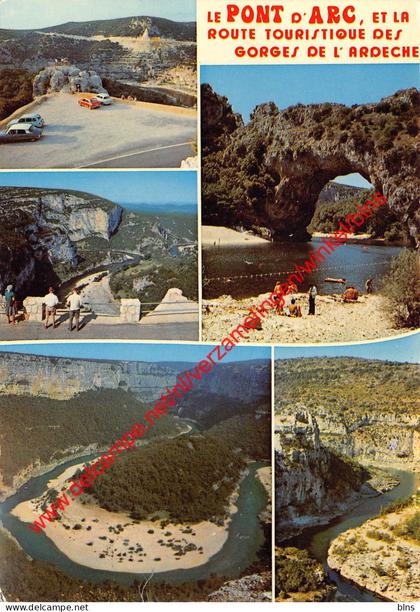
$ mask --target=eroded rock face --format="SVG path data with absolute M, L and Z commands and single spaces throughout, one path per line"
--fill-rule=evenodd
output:
M 0 243 L 0 290 L 10 283 L 18 290 L 32 280 L 38 263 L 44 263 L 53 266 L 57 264 L 66 264 L 75 269 L 78 262 L 76 242 L 84 238 L 97 236 L 108 240 L 121 223 L 122 208 L 107 200 L 84 193 L 32 188 L 0 188 L 0 211 L 3 227 Z
M 173 388 L 178 382 L 177 375 L 188 368 L 188 364 L 171 364 L 119 361 L 108 361 L 45 357 L 23 354 L 2 353 L 0 360 L 0 394 L 32 395 L 61 400 L 69 399 L 84 391 L 103 389 L 120 389 L 133 392 L 147 398 L 147 402 L 157 399 L 165 390 L 166 386 Z M 204 376 L 201 381 L 197 381 L 193 390 L 198 389 L 207 394 L 212 394 L 226 398 L 236 397 L 240 402 L 248 398 L 252 401 L 261 391 L 253 391 L 246 386 L 249 379 L 250 365 L 245 362 L 226 365 Z M 263 379 L 269 384 L 270 366 L 268 361 L 255 361 L 252 369 L 257 371 L 257 380 L 253 386 L 258 387 Z M 182 403 L 178 398 L 177 412 L 194 419 L 203 414 L 214 409 L 210 401 L 205 405 L 198 405 L 187 415 L 179 408 Z M 196 364 L 191 364 L 192 370 Z
M 69 399 L 84 391 L 103 389 L 116 389 L 131 390 L 146 397 L 148 401 L 158 398 L 166 385 L 175 385 L 176 375 L 172 369 L 159 365 L 140 362 L 116 362 L 42 357 L 30 355 L 2 353 L 0 364 L 0 394 L 30 395 L 60 400 Z
M 251 575 L 227 582 L 208 596 L 208 601 L 217 602 L 233 602 L 272 601 L 271 590 L 271 573 L 265 571 L 264 573 Z
M 321 524 L 346 510 L 367 477 L 353 471 L 352 466 L 347 466 L 336 456 L 321 444 L 318 424 L 309 412 L 303 410 L 292 415 L 277 416 L 275 423 L 275 457 L 276 527 L 277 541 L 280 542 L 312 525 Z
M 323 446 L 348 457 L 366 466 L 393 467 L 418 471 L 420 467 L 420 438 L 419 434 L 420 420 L 417 401 L 419 364 L 405 364 L 365 359 L 339 357 L 334 359 L 322 358 L 311 358 L 291 361 L 285 366 L 276 363 L 276 413 L 284 415 L 293 415 L 310 404 L 309 412 L 316 420 Z M 311 396 L 305 395 L 305 388 L 301 386 L 301 380 L 306 380 L 312 389 Z
M 119 82 L 142 83 L 174 88 L 178 93 L 187 92 L 194 97 L 190 102 L 184 100 L 181 105 L 192 106 L 196 101 L 196 28 L 194 22 L 178 22 L 152 17 L 141 16 L 137 17 L 100 21 L 67 23 L 39 30 L 24 31 L 4 30 L 0 52 L 0 68 L 20 68 L 32 73 L 42 72 L 36 80 L 35 95 L 43 94 L 48 87 L 53 91 L 78 91 L 72 87 L 79 85 L 86 91 L 102 91 L 102 83 L 97 75 Z M 73 71 L 73 64 L 77 64 L 77 73 Z M 73 74 L 68 74 L 67 69 L 72 70 Z
M 82 70 L 76 66 L 72 65 L 59 65 L 55 66 L 49 66 L 42 70 L 35 78 L 33 84 L 33 95 L 36 97 L 47 93 L 54 92 L 74 93 L 79 92 L 109 93 L 102 85 L 102 81 L 99 75 L 93 70 Z
M 214 93 L 208 85 L 202 87 L 202 104 L 204 121 L 208 115 L 208 109 L 220 107 L 217 116 L 222 125 L 217 128 L 223 136 L 215 139 L 205 124 L 202 132 L 203 144 L 204 223 L 269 227 L 275 239 L 308 239 L 306 228 L 312 218 L 318 197 L 326 183 L 340 175 L 359 173 L 374 185 L 375 189 L 387 197 L 389 206 L 407 226 L 414 243 L 419 242 L 420 214 L 418 199 L 420 184 L 417 169 L 416 147 L 418 130 L 416 120 L 418 114 L 420 98 L 418 90 L 414 88 L 401 91 L 374 104 L 356 105 L 350 108 L 340 104 L 297 105 L 280 111 L 274 103 L 262 104 L 255 109 L 248 124 L 232 130 L 232 110 L 226 99 Z

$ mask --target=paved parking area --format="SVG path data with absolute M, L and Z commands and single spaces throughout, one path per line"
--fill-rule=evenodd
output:
M 179 155 L 180 151 L 190 153 L 190 143 L 196 140 L 196 110 L 137 102 L 115 101 L 113 105 L 102 107 L 96 110 L 89 110 L 78 105 L 78 96 L 67 94 L 54 94 L 37 104 L 32 104 L 29 112 L 37 112 L 44 117 L 46 124 L 42 138 L 36 142 L 6 144 L 0 145 L 0 169 L 34 169 L 96 167 L 132 168 L 139 167 L 179 167 L 180 163 Z

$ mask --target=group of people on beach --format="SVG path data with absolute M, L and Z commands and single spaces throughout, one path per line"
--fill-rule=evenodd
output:
M 296 303 L 295 295 L 299 291 L 295 283 L 289 283 L 289 287 L 283 295 L 284 299 L 284 303 L 280 306 L 280 303 L 277 308 L 277 314 L 284 314 L 290 317 L 302 317 L 302 311 L 301 306 Z M 308 292 L 308 315 L 315 315 L 315 304 L 317 293 L 317 288 L 315 285 L 311 285 Z M 279 281 L 275 286 L 274 290 L 275 294 L 281 285 Z
M 82 304 L 78 289 L 75 287 L 67 299 L 66 306 L 69 310 L 69 331 L 80 330 L 80 312 Z M 44 325 L 46 330 L 50 327 L 50 319 L 54 329 L 59 325 L 56 322 L 57 308 L 59 304 L 59 299 L 56 294 L 53 287 L 49 287 L 48 293 L 44 297 L 42 303 L 45 309 Z M 5 306 L 5 313 L 9 324 L 17 325 L 18 309 L 18 303 L 16 294 L 14 290 L 13 285 L 9 284 L 6 288 L 3 298 Z
M 296 303 L 296 295 L 298 291 L 297 285 L 290 282 L 288 288 L 284 294 L 284 303 L 277 306 L 277 314 L 282 314 L 291 317 L 302 317 L 302 307 Z M 318 292 L 316 285 L 311 285 L 307 293 L 308 299 L 308 316 L 315 316 L 316 312 L 316 299 Z M 354 302 L 358 300 L 359 294 L 358 290 L 352 286 L 347 286 L 342 296 L 343 302 Z M 373 278 L 368 278 L 365 284 L 366 294 L 373 294 Z M 282 284 L 278 281 L 275 286 L 274 290 L 275 294 Z

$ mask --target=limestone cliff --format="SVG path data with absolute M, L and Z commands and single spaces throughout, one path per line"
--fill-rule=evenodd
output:
M 275 423 L 275 479 L 276 501 L 276 535 L 277 543 L 285 540 L 311 526 L 325 522 L 345 512 L 351 503 L 358 499 L 362 485 L 370 477 L 366 471 L 351 463 L 322 446 L 316 420 L 307 412 L 302 411 L 293 415 L 277 415 Z
M 119 362 L 48 357 L 43 357 L 26 354 L 0 353 L 0 394 L 7 394 L 39 396 L 59 400 L 65 400 L 85 391 L 99 389 L 130 389 L 151 401 L 158 398 L 167 385 L 175 385 L 175 372 L 169 368 L 150 363 L 140 362 Z
M 64 264 L 74 269 L 78 263 L 77 241 L 84 238 L 97 236 L 108 240 L 120 224 L 122 213 L 121 207 L 105 199 L 81 192 L 47 189 L 3 187 L 0 191 L 0 212 L 2 220 L 2 233 L 0 239 L 0 290 L 10 283 L 18 290 L 28 285 L 34 276 L 36 267 L 52 267 Z
M 292 415 L 301 410 L 307 410 L 316 419 L 322 444 L 327 447 L 368 466 L 399 467 L 403 469 L 420 469 L 420 423 L 418 394 L 419 388 L 418 380 L 419 368 L 417 364 L 341 357 L 335 358 L 318 358 L 294 359 L 276 363 L 276 413 Z
M 102 389 L 114 389 L 131 390 L 147 403 L 156 400 L 165 390 L 166 386 L 172 388 L 177 382 L 177 375 L 185 369 L 194 368 L 197 364 L 151 363 L 131 361 L 114 361 L 79 359 L 73 359 L 61 357 L 48 357 L 4 352 L 0 354 L 0 394 L 29 395 L 61 400 L 69 399 L 84 391 Z M 202 381 L 197 381 L 190 394 L 197 390 L 201 397 L 212 395 L 222 398 L 234 398 L 238 401 L 252 402 L 261 397 L 265 390 L 269 391 L 270 363 L 262 360 L 253 362 L 239 362 L 225 365 L 220 364 L 215 372 L 203 376 Z M 189 417 L 194 418 L 215 408 L 210 401 L 199 405 L 195 402 L 195 409 L 187 412 Z M 249 388 L 250 367 L 255 374 L 254 384 Z
M 232 110 L 227 100 L 214 93 L 208 85 L 202 85 L 202 117 L 207 117 L 211 108 L 217 107 L 220 123 L 218 130 L 224 137 L 215 139 L 204 124 L 203 131 L 203 222 L 215 225 L 241 225 L 253 229 L 263 226 L 270 229 L 274 239 L 283 240 L 289 239 L 300 240 L 309 238 L 306 229 L 313 215 L 320 192 L 329 181 L 340 175 L 359 173 L 387 197 L 390 208 L 407 227 L 414 243 L 419 241 L 420 215 L 418 205 L 419 180 L 417 169 L 416 143 L 418 132 L 417 119 L 420 99 L 418 90 L 414 88 L 400 91 L 373 104 L 362 104 L 351 107 L 329 103 L 309 105 L 298 104 L 281 111 L 272 101 L 256 107 L 247 125 L 232 125 Z

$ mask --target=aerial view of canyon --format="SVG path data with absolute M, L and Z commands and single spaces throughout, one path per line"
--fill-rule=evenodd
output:
M 420 410 L 419 395 L 419 354 L 417 337 L 413 335 L 380 343 L 329 347 L 290 347 L 276 350 L 274 437 L 275 462 L 276 562 L 276 600 L 280 602 L 378 602 L 383 601 L 414 602 L 420 599 L 420 517 L 418 492 L 420 468 L 419 441 Z
M 242 341 L 290 344 L 362 341 L 395 336 L 420 328 L 417 250 L 419 239 L 418 196 L 420 186 L 417 163 L 419 96 L 418 66 L 412 65 L 277 66 L 205 66 L 201 68 L 203 307 L 203 340 L 216 341 L 265 301 L 265 308 L 272 311 L 253 327 L 241 328 Z M 273 303 L 276 284 L 282 284 L 283 303 Z
M 120 612 L 129 605 L 174 605 L 232 604 L 231 610 L 259 603 L 289 610 L 302 608 L 393 607 L 393 612 L 420 612 L 420 171 L 419 0 L 296 1 L 224 0 L 0 0 L 0 612 L 104 612 Z
M 130 0 L 120 3 L 78 2 L 62 3 L 49 0 L 26 7 L 18 0 L 8 0 L 0 3 L 0 168 L 165 168 L 194 167 L 196 151 L 197 89 L 195 1 L 185 0 L 174 4 L 167 0 L 155 2 L 137 2 Z M 146 14 L 132 13 L 142 9 L 150 11 Z M 36 117 L 31 127 L 27 120 Z
M 197 363 L 205 359 L 209 349 L 200 345 L 173 345 L 169 357 L 166 344 L 73 344 L 63 343 L 56 345 L 23 345 L 1 349 L 0 382 L 1 440 L 0 475 L 0 589 L 8 601 L 271 601 L 271 373 L 270 348 L 243 347 L 212 370 L 197 369 Z M 126 452 L 114 450 L 135 424 L 143 431 Z M 66 498 L 67 504 L 56 518 L 41 518 L 52 503 Z M 89 473 L 98 475 L 79 493 L 73 486 Z M 169 411 L 152 412 L 162 398 L 168 400 Z M 106 472 L 92 472 L 99 459 L 106 462 Z M 189 392 L 179 390 L 189 380 Z
M 0 340 L 101 339 L 197 340 L 199 333 L 197 246 L 197 185 L 195 172 L 92 172 L 1 173 L 0 182 L 0 209 L 3 226 L 0 241 Z M 78 307 L 77 320 L 71 321 L 73 299 Z

